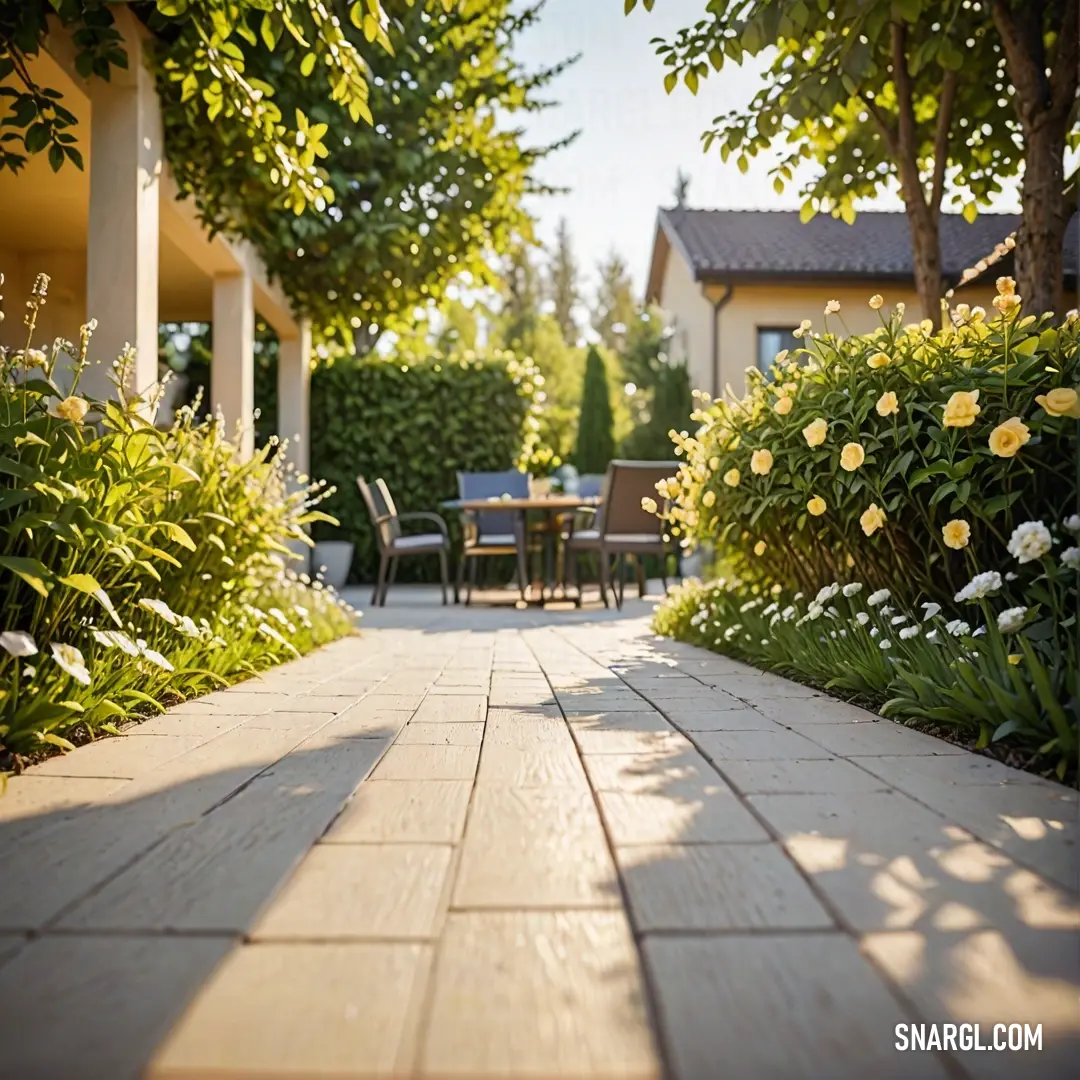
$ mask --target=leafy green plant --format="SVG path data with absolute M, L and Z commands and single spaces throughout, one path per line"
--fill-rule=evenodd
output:
M 873 334 L 844 338 L 830 331 L 814 334 L 808 319 L 800 331 L 806 346 L 793 355 L 780 354 L 769 376 L 749 372 L 750 389 L 743 401 L 705 402 L 694 417 L 702 424 L 693 436 L 675 438 L 685 462 L 665 492 L 675 500 L 673 527 L 691 540 L 714 540 L 739 577 L 811 592 L 854 574 L 873 588 L 885 586 L 907 598 L 947 602 L 973 572 L 996 568 L 1009 535 L 1022 521 L 1063 518 L 1077 502 L 1077 385 L 1080 381 L 1080 319 L 1074 312 L 1056 326 L 1049 317 L 1022 316 L 1010 279 L 1001 279 L 995 318 L 961 304 L 938 334 L 926 323 L 903 326 L 901 307 Z
M 356 484 L 356 476 L 385 479 L 401 511 L 438 510 L 440 501 L 457 497 L 457 471 L 507 470 L 529 459 L 536 442 L 539 377 L 532 363 L 500 350 L 484 357 L 467 350 L 459 354 L 355 358 L 343 357 L 315 372 L 312 382 L 311 470 L 337 488 L 325 505 L 340 522 L 340 534 L 356 543 L 352 574 L 360 580 L 373 580 L 377 566 L 376 540 Z M 419 560 L 403 560 L 399 573 L 424 575 L 436 569 Z M 339 533 L 324 524 L 316 528 L 315 537 L 328 538 Z M 448 513 L 448 524 L 455 529 L 457 521 Z
M 802 593 L 735 579 L 686 583 L 657 610 L 654 623 L 658 632 L 699 644 L 855 699 L 894 718 L 953 731 L 979 749 L 995 744 L 1016 748 L 1029 763 L 1062 779 L 1075 774 L 1080 743 L 1080 633 L 1078 627 L 1080 564 L 1080 516 L 1071 515 L 1058 531 L 1036 521 L 1023 524 L 1009 541 L 1017 571 L 985 571 L 975 576 L 952 600 L 949 609 L 930 601 L 919 608 L 895 608 L 896 599 L 888 589 L 869 591 L 859 582 L 829 583 L 809 599 Z
M 131 397 L 99 402 L 78 395 L 93 323 L 83 328 L 78 346 L 57 339 L 48 350 L 32 347 L 38 313 L 46 298 L 47 278 L 40 274 L 28 307 L 26 348 L 0 352 L 0 713 L 0 749 L 22 754 L 44 743 L 69 746 L 64 734 L 80 723 L 92 734 L 141 709 L 221 685 L 350 631 L 354 619 L 332 594 L 288 572 L 289 543 L 306 542 L 309 525 L 332 519 L 314 507 L 325 495 L 322 485 L 289 491 L 281 462 L 266 448 L 248 462 L 239 461 L 219 422 L 196 424 L 191 410 L 182 410 L 173 428 L 161 432 L 149 421 L 157 402 Z M 67 393 L 60 389 L 62 358 L 75 357 Z M 121 387 L 130 355 L 118 360 L 117 387 Z

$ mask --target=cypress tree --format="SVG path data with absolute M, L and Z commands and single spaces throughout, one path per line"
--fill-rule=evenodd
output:
M 594 346 L 587 353 L 576 446 L 574 454 L 574 464 L 580 473 L 604 473 L 614 454 L 613 413 L 610 398 L 606 367 L 602 356 Z

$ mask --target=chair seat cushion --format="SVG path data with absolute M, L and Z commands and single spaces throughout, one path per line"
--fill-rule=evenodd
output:
M 446 544 L 445 538 L 439 532 L 430 534 L 420 534 L 396 537 L 393 542 L 393 549 L 397 551 L 414 551 L 427 549 L 436 550 L 443 548 Z
M 501 534 L 482 534 L 478 541 L 469 545 L 471 547 L 516 547 L 517 541 L 515 535 L 511 533 Z
M 665 547 L 664 541 L 657 535 L 648 533 L 634 534 L 606 534 L 601 538 L 600 530 L 594 529 L 576 530 L 571 536 L 563 535 L 571 548 L 598 549 L 601 545 L 613 553 L 626 552 L 635 552 L 663 554 Z

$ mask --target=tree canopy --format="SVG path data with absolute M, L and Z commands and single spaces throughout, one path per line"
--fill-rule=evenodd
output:
M 1027 23 L 1029 46 L 1054 68 L 1071 51 L 1056 43 L 1070 24 L 1076 39 L 1075 0 L 1035 0 L 1012 4 L 1002 0 L 835 0 L 792 3 L 781 0 L 730 0 L 709 3 L 703 19 L 657 46 L 667 68 L 664 85 L 670 93 L 681 79 L 693 94 L 709 73 L 770 51 L 763 87 L 747 107 L 718 117 L 703 137 L 706 150 L 714 145 L 745 172 L 751 158 L 769 148 L 782 150 L 772 173 L 775 190 L 784 191 L 799 164 L 808 160 L 819 166 L 802 189 L 804 218 L 822 210 L 852 222 L 857 198 L 872 197 L 893 182 L 899 183 L 911 225 L 917 284 L 926 316 L 937 319 L 942 288 L 938 222 L 943 206 L 959 209 L 970 219 L 1001 190 L 1001 180 L 1018 172 L 1025 153 L 1024 128 L 1010 50 L 1004 47 L 995 22 L 1018 19 Z M 1059 159 L 1064 151 L 1064 136 L 1056 147 Z M 652 10 L 655 0 L 643 0 L 643 7 Z M 638 0 L 625 0 L 628 13 Z
M 159 0 L 131 5 L 153 33 L 153 54 L 163 117 L 166 155 L 183 195 L 191 197 L 209 228 L 252 242 L 299 312 L 311 316 L 317 335 L 365 352 L 385 329 L 399 329 L 457 278 L 478 286 L 492 281 L 491 256 L 531 233 L 531 221 L 521 202 L 526 195 L 547 190 L 533 178 L 533 165 L 554 147 L 527 147 L 512 114 L 547 107 L 539 95 L 562 65 L 534 73 L 523 71 L 511 54 L 518 35 L 536 19 L 539 5 L 522 7 L 510 0 Z M 127 62 L 105 0 L 55 0 L 65 26 L 81 42 L 89 73 L 100 78 Z M 31 0 L 26 6 L 0 3 L 0 62 L 14 70 L 43 45 L 51 0 Z M 65 157 L 79 165 L 72 139 L 45 88 L 27 88 L 38 112 L 57 117 L 52 129 Z M 46 136 L 39 118 L 24 133 L 32 151 Z M 16 121 L 29 114 L 29 104 L 11 110 Z

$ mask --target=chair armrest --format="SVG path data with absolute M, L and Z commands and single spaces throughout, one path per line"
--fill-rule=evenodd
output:
M 444 537 L 448 537 L 448 530 L 445 521 L 441 516 L 431 512 L 414 512 L 402 513 L 398 515 L 398 522 L 419 521 L 421 520 L 430 522 L 436 525 Z
M 574 508 L 569 514 L 569 527 L 567 535 L 568 539 L 572 538 L 575 530 L 580 525 L 585 525 L 590 518 L 595 518 L 597 513 L 598 507 L 594 506 L 583 505 Z

